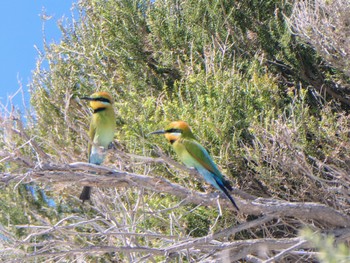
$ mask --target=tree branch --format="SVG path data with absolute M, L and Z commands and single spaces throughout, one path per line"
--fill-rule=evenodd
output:
M 24 182 L 32 180 L 50 183 L 70 183 L 74 182 L 75 185 L 86 185 L 98 187 L 135 187 L 147 189 L 153 192 L 166 193 L 176 196 L 185 200 L 184 204 L 189 203 L 211 206 L 216 206 L 217 193 L 206 194 L 194 191 L 180 185 L 173 183 L 166 179 L 161 177 L 155 177 L 115 170 L 107 167 L 86 163 L 73 163 L 68 165 L 47 164 L 43 164 L 40 169 L 34 169 L 21 176 L 18 174 L 3 174 L 0 179 L 0 183 L 6 183 L 10 181 L 18 181 L 23 180 Z M 305 220 L 315 220 L 328 226 L 337 227 L 345 227 L 350 226 L 350 217 L 322 204 L 314 203 L 293 203 L 275 199 L 257 198 L 254 200 L 246 200 L 236 197 L 237 204 L 240 208 L 242 213 L 252 215 L 257 215 L 265 214 L 282 217 L 290 217 L 299 218 Z M 224 204 L 225 209 L 234 210 L 228 199 L 223 198 L 219 201 Z

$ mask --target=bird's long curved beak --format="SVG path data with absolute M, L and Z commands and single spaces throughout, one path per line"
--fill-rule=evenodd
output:
M 165 130 L 159 130 L 157 131 L 152 132 L 148 134 L 147 135 L 147 136 L 155 134 L 165 134 L 166 133 Z

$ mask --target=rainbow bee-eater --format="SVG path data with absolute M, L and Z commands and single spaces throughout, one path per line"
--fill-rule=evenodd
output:
M 183 121 L 171 122 L 164 130 L 158 130 L 149 134 L 164 134 L 166 138 L 170 143 L 181 161 L 189 168 L 193 168 L 204 177 L 205 181 L 224 193 L 238 211 L 239 209 L 229 193 L 232 189 L 230 182 L 226 180 L 218 168 L 205 148 L 197 141 L 188 124 Z
M 112 106 L 114 102 L 113 98 L 110 93 L 106 92 L 97 92 L 88 97 L 82 97 L 81 99 L 90 101 L 88 102 L 93 111 L 93 114 L 91 119 L 89 133 L 90 141 L 88 145 L 88 159 L 89 163 L 100 165 L 104 160 L 109 144 L 113 141 L 116 124 L 115 112 Z M 91 186 L 85 186 L 79 198 L 84 202 L 85 201 L 90 199 L 91 190 Z

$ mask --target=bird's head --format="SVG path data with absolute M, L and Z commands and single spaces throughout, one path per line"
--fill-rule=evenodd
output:
M 164 134 L 167 140 L 172 144 L 180 138 L 190 138 L 195 139 L 195 137 L 192 132 L 190 127 L 186 122 L 179 120 L 181 121 L 175 121 L 170 123 L 164 130 L 160 130 L 150 133 L 151 134 Z
M 92 96 L 87 97 L 83 97 L 80 99 L 87 100 L 88 100 L 91 108 L 94 110 L 102 108 L 112 107 L 111 106 L 114 102 L 114 100 L 110 93 L 106 92 L 96 92 L 91 95 Z

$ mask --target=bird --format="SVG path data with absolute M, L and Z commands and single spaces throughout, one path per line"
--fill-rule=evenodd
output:
M 112 106 L 114 102 L 113 98 L 110 93 L 102 91 L 103 92 L 94 92 L 91 96 L 87 97 L 81 97 L 80 99 L 89 101 L 89 104 L 93 111 L 93 114 L 90 123 L 89 135 L 90 139 L 88 146 L 88 162 L 93 164 L 100 165 L 104 160 L 109 144 L 113 141 L 114 137 L 114 133 L 116 125 L 116 119 L 114 110 Z M 83 202 L 90 199 L 91 191 L 91 186 L 84 186 L 79 198 Z
M 166 139 L 172 146 L 181 161 L 189 168 L 194 168 L 198 173 L 204 177 L 205 181 L 223 193 L 231 202 L 237 211 L 240 211 L 234 200 L 228 192 L 233 190 L 233 189 L 229 181 L 225 179 L 206 149 L 198 142 L 189 125 L 184 121 L 179 120 L 172 122 L 163 130 L 152 132 L 148 135 L 155 134 L 164 134 Z

